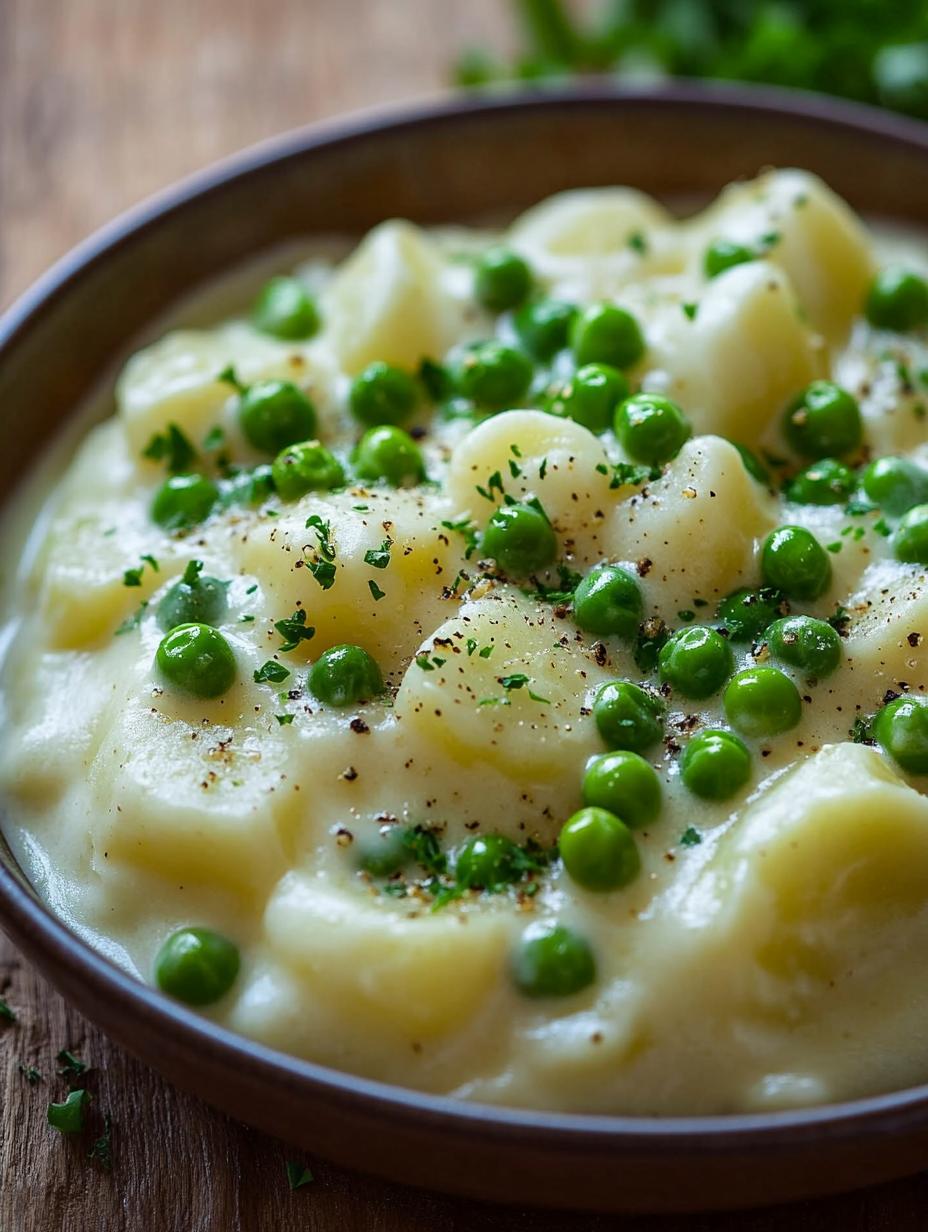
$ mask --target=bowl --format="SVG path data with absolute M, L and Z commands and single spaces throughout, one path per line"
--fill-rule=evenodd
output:
M 928 127 L 860 107 L 779 91 L 681 85 L 629 92 L 599 84 L 578 90 L 470 99 L 292 133 L 226 161 L 120 218 L 59 263 L 0 320 L 0 413 L 3 423 L 0 489 L 6 496 L 75 406 L 131 347 L 135 335 L 192 287 L 276 243 L 318 231 L 363 231 L 387 216 L 405 216 L 427 224 L 520 209 L 562 188 L 629 183 L 663 198 L 713 194 L 725 184 L 770 164 L 802 166 L 820 174 L 858 210 L 911 222 L 928 219 Z M 845 1104 L 768 1114 L 674 1118 L 568 1115 L 473 1105 L 371 1082 L 281 1054 L 224 1030 L 132 978 L 75 936 L 37 897 L 0 841 L 0 924 L 68 999 L 115 1040 L 174 1082 L 230 1113 L 315 1154 L 389 1179 L 485 1199 L 585 1209 L 671 1211 L 747 1206 L 839 1191 L 920 1170 L 928 1153 L 928 1085 Z

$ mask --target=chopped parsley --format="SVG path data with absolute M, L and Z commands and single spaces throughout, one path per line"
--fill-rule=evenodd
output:
M 444 873 L 447 867 L 447 858 L 442 851 L 436 834 L 425 826 L 417 825 L 406 830 L 403 837 L 404 845 L 411 855 L 414 861 L 429 873 L 438 876 Z
M 15 1012 L 3 998 L 0 998 L 0 1020 L 9 1023 L 13 1023 L 17 1021 L 17 1016 Z
M 132 631 L 138 628 L 149 604 L 147 600 L 143 600 L 135 611 L 120 624 L 115 631 L 115 635 L 122 635 Z
M 380 549 L 371 549 L 366 552 L 364 556 L 364 562 L 376 569 L 385 569 L 390 563 L 390 549 L 393 543 L 389 538 L 385 538 L 382 543 Z
M 479 657 L 485 659 L 489 659 L 495 647 L 492 643 L 480 648 Z
M 292 724 L 294 720 L 294 715 L 291 713 L 287 714 L 276 714 L 275 718 L 280 726 L 287 726 Z
M 641 486 L 649 481 L 660 477 L 660 469 L 626 462 L 619 462 L 610 464 L 600 463 L 594 468 L 597 472 L 607 476 L 611 471 L 610 490 L 615 490 L 627 485 L 636 486 Z
M 418 377 L 430 399 L 435 402 L 440 402 L 449 397 L 453 392 L 453 382 L 447 368 L 432 359 L 423 358 L 418 368 Z
M 289 1185 L 291 1190 L 294 1191 L 304 1186 L 313 1182 L 315 1178 L 311 1170 L 299 1161 L 288 1161 L 286 1164 L 286 1172 Z
M 150 554 L 142 554 L 140 558 L 142 563 L 136 567 L 125 570 L 123 576 L 123 585 L 127 587 L 140 587 L 142 583 L 142 579 L 146 564 L 150 567 L 153 572 L 160 572 L 160 567 L 156 558 Z
M 501 474 L 498 469 L 488 477 L 486 488 L 480 485 L 475 485 L 475 489 L 480 496 L 489 501 L 495 503 L 494 491 L 498 491 L 500 495 L 504 495 L 504 488 Z
M 262 667 L 254 672 L 254 681 L 257 683 L 269 682 L 278 683 L 289 677 L 290 673 L 289 669 L 274 660 L 267 660 Z
M 318 553 L 323 559 L 308 563 L 309 570 L 323 590 L 328 590 L 335 583 L 336 569 L 334 563 L 336 552 L 331 540 L 331 522 L 324 521 L 319 515 L 310 515 L 305 524 L 306 528 L 314 528 L 318 544 Z
M 246 392 L 248 387 L 239 379 L 233 366 L 229 365 L 219 373 L 216 379 L 219 382 L 231 385 L 237 393 L 242 394 Z
M 336 566 L 331 561 L 317 561 L 308 563 L 308 569 L 323 590 L 327 590 L 331 588 L 335 581 L 336 575 Z
M 307 625 L 307 615 L 305 609 L 296 609 L 290 618 L 274 622 L 274 627 L 284 640 L 283 644 L 278 648 L 278 652 L 289 652 L 295 650 L 301 642 L 311 640 L 315 634 L 315 628 Z
M 827 618 L 827 622 L 837 631 L 840 636 L 845 637 L 848 635 L 850 620 L 850 616 L 845 607 L 841 604 L 837 604 L 833 615 Z
M 202 448 L 207 451 L 214 451 L 222 447 L 225 442 L 225 431 L 220 425 L 214 425 L 205 435 L 202 442 Z
M 105 1114 L 103 1132 L 94 1142 L 87 1154 L 88 1160 L 99 1165 L 105 1171 L 110 1171 L 112 1167 L 112 1145 L 111 1141 L 112 1131 L 112 1121 L 109 1114 Z
M 84 1089 L 77 1089 L 71 1091 L 65 1100 L 59 1103 L 53 1102 L 49 1104 L 47 1111 L 47 1120 L 49 1125 L 64 1134 L 78 1134 L 84 1129 L 84 1114 L 91 1098 L 89 1092 Z
M 852 727 L 849 733 L 853 742 L 859 744 L 868 744 L 873 743 L 871 728 L 873 716 L 862 716 L 858 715 L 855 719 Z
M 35 1085 L 43 1080 L 42 1075 L 36 1067 L 32 1066 L 27 1066 L 20 1062 L 18 1065 L 18 1070 L 30 1085 Z
M 694 302 L 685 302 L 681 303 L 681 309 L 685 317 L 690 321 L 694 320 L 697 314 L 699 305 L 698 302 L 692 301 Z
M 168 472 L 173 474 L 187 471 L 197 456 L 197 452 L 192 443 L 177 424 L 169 423 L 166 432 L 154 434 L 142 451 L 142 456 L 153 461 L 164 462 Z
M 698 845 L 703 841 L 700 831 L 693 826 L 689 826 L 681 835 L 679 842 L 680 846 L 687 847 L 692 847 Z
M 386 592 L 381 589 L 373 579 L 368 581 L 368 586 L 371 594 L 375 602 L 385 597 Z
M 647 240 L 643 232 L 639 230 L 631 233 L 628 237 L 626 242 L 628 247 L 633 251 L 640 256 L 646 255 L 648 248 Z
M 83 1075 L 89 1067 L 71 1051 L 64 1049 L 57 1054 L 56 1060 L 59 1062 L 58 1075 L 71 1081 Z
M 460 534 L 465 538 L 465 559 L 469 560 L 478 547 L 478 536 L 476 526 L 470 518 L 465 517 L 454 521 L 444 520 L 440 523 L 444 528 Z
M 557 585 L 548 585 L 533 578 L 533 586 L 529 588 L 523 588 L 523 593 L 555 605 L 572 601 L 576 590 L 582 580 L 582 575 L 560 563 L 557 567 L 559 581 Z

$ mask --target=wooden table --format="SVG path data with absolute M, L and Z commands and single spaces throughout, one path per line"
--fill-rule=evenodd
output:
M 441 90 L 452 54 L 469 43 L 511 46 L 512 32 L 501 0 L 94 0 L 0 0 L 0 304 L 4 304 L 74 243 L 125 206 L 205 163 L 270 134 L 342 111 Z M 172 1089 L 109 1042 L 63 1002 L 0 936 L 0 995 L 19 1011 L 16 1024 L 0 1027 L 0 1232 L 238 1232 L 292 1232 L 445 1232 L 475 1230 L 625 1229 L 764 1232 L 789 1226 L 797 1232 L 898 1232 L 928 1226 L 928 1182 L 921 1178 L 823 1203 L 751 1214 L 651 1220 L 508 1211 L 413 1192 L 345 1173 L 312 1159 L 316 1182 L 291 1193 L 284 1169 L 293 1152 Z M 96 1068 L 89 1081 L 98 1115 L 107 1108 L 113 1117 L 113 1169 L 107 1174 L 86 1160 L 86 1146 L 65 1140 L 45 1125 L 46 1103 L 65 1089 L 55 1072 L 55 1053 L 67 1046 Z M 36 1066 L 45 1079 L 31 1086 L 17 1066 Z

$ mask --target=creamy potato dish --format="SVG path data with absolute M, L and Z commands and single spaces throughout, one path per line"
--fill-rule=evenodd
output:
M 26 544 L 22 513 L 9 524 L 2 759 L 7 836 L 46 901 L 117 962 L 240 1033 L 343 1070 L 470 1099 L 555 1109 L 636 1113 L 715 1113 L 835 1101 L 928 1079 L 926 952 L 928 945 L 928 592 L 928 253 L 918 239 L 870 231 L 813 175 L 783 170 L 728 187 L 708 210 L 682 221 L 633 189 L 577 190 L 540 203 L 504 231 L 424 230 L 397 220 L 276 275 L 234 317 L 204 329 L 174 329 L 130 359 L 115 386 L 115 414 L 91 430 L 52 485 Z

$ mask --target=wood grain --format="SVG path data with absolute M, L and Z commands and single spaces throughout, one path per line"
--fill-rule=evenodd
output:
M 450 57 L 464 45 L 491 42 L 503 48 L 513 39 L 504 0 L 159 0 L 0 0 L 0 305 L 22 291 L 48 264 L 110 216 L 176 178 L 264 136 L 343 111 L 442 89 Z M 149 1070 L 118 1050 L 62 1001 L 0 936 L 0 993 L 19 1013 L 15 1024 L 0 1027 L 0 1232 L 215 1232 L 481 1232 L 598 1232 L 618 1226 L 631 1232 L 769 1232 L 789 1226 L 797 1232 L 902 1232 L 927 1225 L 928 1185 L 924 1177 L 823 1203 L 749 1214 L 651 1220 L 508 1211 L 405 1190 L 333 1169 L 319 1159 L 311 1160 L 316 1182 L 292 1193 L 285 1177 L 289 1149 L 173 1090 Z M 85 1084 L 93 1094 L 92 1122 L 98 1133 L 105 1112 L 113 1118 L 113 1169 L 106 1173 L 85 1158 L 94 1132 L 78 1141 L 64 1139 L 45 1124 L 47 1102 L 64 1096 L 67 1084 L 56 1075 L 56 1053 L 67 1046 L 94 1067 Z M 44 1077 L 31 1086 L 18 1066 L 35 1066 Z

